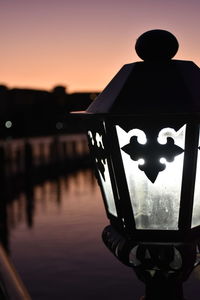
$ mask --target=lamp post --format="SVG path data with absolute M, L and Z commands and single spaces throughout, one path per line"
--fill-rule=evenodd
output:
M 101 189 L 107 215 L 111 225 L 104 230 L 103 239 L 106 244 L 118 258 L 134 268 L 139 278 L 146 283 L 146 299 L 183 299 L 182 282 L 187 279 L 197 262 L 196 251 L 200 237 L 200 109 L 200 72 L 198 67 L 191 61 L 172 60 L 178 49 L 178 42 L 174 35 L 164 30 L 153 30 L 145 33 L 138 38 L 135 48 L 142 61 L 125 65 L 121 69 L 104 90 L 82 115 L 86 120 L 89 145 L 95 168 L 97 180 Z

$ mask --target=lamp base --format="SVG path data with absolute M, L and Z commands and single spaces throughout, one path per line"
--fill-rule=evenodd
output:
M 123 263 L 128 266 L 133 268 L 137 276 L 146 286 L 146 295 L 139 300 L 184 300 L 183 293 L 182 283 L 186 281 L 192 271 L 197 264 L 197 252 L 196 248 L 197 246 L 196 242 L 186 243 L 137 243 L 133 240 L 127 239 L 117 232 L 113 226 L 107 226 L 102 233 L 102 237 L 105 244 L 112 253 Z
M 184 300 L 182 283 L 175 280 L 176 281 L 161 280 L 158 278 L 157 280 L 149 282 L 146 285 L 146 295 L 144 299 L 147 300 Z

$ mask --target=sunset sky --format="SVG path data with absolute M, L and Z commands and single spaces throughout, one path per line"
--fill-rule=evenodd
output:
M 139 60 L 134 50 L 134 45 L 137 37 L 145 31 L 157 28 L 169 30 L 179 39 L 180 48 L 175 58 L 179 59 L 192 60 L 200 66 L 200 0 L 85 0 L 0 0 L 1 53 L 0 58 L 0 84 L 5 84 L 9 87 L 23 87 L 45 89 L 50 90 L 56 85 L 61 84 L 66 86 L 69 92 L 82 91 L 101 91 L 110 80 L 124 64 Z

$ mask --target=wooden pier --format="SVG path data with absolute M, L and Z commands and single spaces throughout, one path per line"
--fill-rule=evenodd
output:
M 0 158 L 1 174 L 3 171 L 6 177 L 12 176 L 16 174 L 29 173 L 33 173 L 33 171 L 45 169 L 55 168 L 55 172 L 58 167 L 62 169 L 68 166 L 70 168 L 74 165 L 80 164 L 84 162 L 88 157 L 89 159 L 87 140 L 85 135 L 81 134 L 72 134 L 70 135 L 61 135 L 42 137 L 37 137 L 22 139 L 9 139 L 0 141 Z

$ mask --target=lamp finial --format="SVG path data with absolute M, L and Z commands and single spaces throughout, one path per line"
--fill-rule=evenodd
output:
M 139 57 L 145 61 L 165 61 L 169 60 L 174 57 L 178 50 L 179 45 L 177 40 L 175 36 L 171 33 L 169 31 L 158 29 L 154 29 L 156 30 L 151 30 L 144 33 L 137 39 L 135 46 L 136 53 L 137 53 Z

